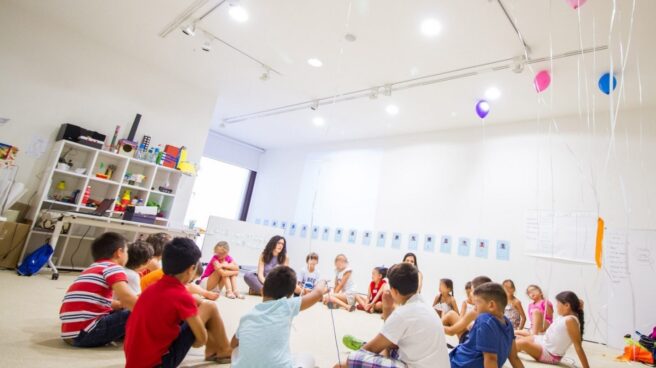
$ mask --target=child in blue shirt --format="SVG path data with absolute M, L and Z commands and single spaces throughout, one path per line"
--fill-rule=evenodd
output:
M 267 275 L 263 287 L 263 302 L 257 305 L 250 311 L 241 317 L 238 329 L 232 339 L 231 346 L 235 351 L 232 358 L 232 368 L 246 367 L 251 368 L 292 368 L 297 366 L 290 351 L 289 342 L 291 323 L 293 319 L 299 312 L 308 308 L 320 301 L 327 290 L 325 281 L 318 281 L 313 290 L 301 297 L 292 297 L 297 283 L 296 273 L 288 266 L 281 265 L 276 267 Z
M 507 303 L 507 297 L 503 288 L 500 284 L 489 282 L 476 287 L 473 292 L 473 301 L 479 314 L 465 341 L 454 349 L 450 354 L 451 368 L 501 368 L 508 358 L 513 368 L 524 368 L 523 364 L 517 355 L 513 324 L 504 314 L 504 310 Z

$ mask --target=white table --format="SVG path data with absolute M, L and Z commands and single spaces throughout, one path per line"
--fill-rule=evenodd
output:
M 101 227 L 107 229 L 130 231 L 148 234 L 163 232 L 168 233 L 175 237 L 180 237 L 195 238 L 195 231 L 187 229 L 175 229 L 164 226 L 124 220 L 119 218 L 103 217 L 87 214 L 67 212 L 63 214 L 62 218 L 56 222 L 51 237 L 50 243 L 54 250 L 56 247 L 63 228 L 65 223 L 96 227 Z M 57 280 L 59 275 L 58 271 L 52 260 L 52 254 L 47 264 L 52 269 L 52 279 Z

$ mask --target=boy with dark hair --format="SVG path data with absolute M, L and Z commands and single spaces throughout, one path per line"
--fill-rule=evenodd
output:
M 425 303 L 418 291 L 419 278 L 417 269 L 414 265 L 407 263 L 400 263 L 391 267 L 387 273 L 390 289 L 383 294 L 383 318 L 385 322 L 381 332 L 363 346 L 350 336 L 345 336 L 344 342 L 347 347 L 360 350 L 350 353 L 346 364 L 339 364 L 335 367 L 412 367 L 423 368 L 448 367 L 449 363 L 445 337 L 440 319 L 431 307 Z M 399 307 L 394 308 L 395 302 Z
M 64 296 L 60 310 L 60 320 L 62 321 L 61 336 L 66 343 L 78 347 L 92 347 L 103 346 L 114 341 L 120 340 L 125 334 L 125 328 L 130 312 L 136 301 L 137 297 L 128 285 L 127 280 L 123 267 L 126 263 L 128 257 L 126 248 L 127 240 L 120 234 L 109 232 L 98 236 L 92 244 L 91 251 L 94 262 L 77 277 Z M 112 301 L 112 292 L 118 299 Z
M 312 291 L 301 297 L 292 297 L 297 282 L 294 270 L 287 266 L 281 265 L 275 268 L 267 275 L 263 287 L 263 302 L 241 317 L 239 326 L 231 342 L 231 347 L 236 349 L 232 368 L 247 367 L 252 368 L 285 367 L 296 367 L 289 345 L 291 323 L 293 319 L 299 312 L 308 308 L 320 301 L 327 290 L 325 281 L 319 281 Z
M 124 348 L 126 359 L 126 367 L 176 367 L 182 362 L 190 348 L 205 346 L 205 359 L 223 364 L 230 362 L 231 350 L 223 323 L 215 303 L 203 301 L 197 303 L 184 286 L 196 276 L 197 263 L 201 256 L 201 251 L 193 240 L 185 238 L 175 238 L 165 247 L 162 258 L 164 277 L 144 291 L 138 301 L 128 322 Z
M 162 255 L 164 247 L 167 243 L 171 241 L 172 238 L 169 234 L 162 232 L 149 235 L 146 240 L 153 248 L 154 252 L 153 257 L 148 264 L 144 273 L 142 276 L 149 272 L 154 271 L 161 268 L 161 263 Z
M 128 260 L 125 266 L 125 273 L 128 280 L 128 284 L 136 295 L 140 294 L 141 292 L 139 271 L 141 271 L 153 257 L 153 253 L 154 253 L 152 245 L 144 241 L 137 241 L 128 245 Z
M 450 311 L 442 317 L 445 333 L 450 336 L 454 335 L 458 335 L 460 342 L 464 342 L 467 336 L 468 331 L 480 313 L 475 309 L 464 312 L 461 315 L 454 311 Z M 478 276 L 471 280 L 471 286 L 472 290 L 481 285 L 492 281 L 488 276 Z
M 513 326 L 511 321 L 504 314 L 504 309 L 507 303 L 507 297 L 504 289 L 500 284 L 488 282 L 474 288 L 473 295 L 473 301 L 479 314 L 465 342 L 459 345 L 450 353 L 451 368 L 501 368 L 508 359 L 514 368 L 523 367 L 522 361 L 518 359 Z

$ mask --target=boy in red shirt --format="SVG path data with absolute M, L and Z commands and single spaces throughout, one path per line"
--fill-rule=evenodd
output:
M 190 348 L 206 345 L 205 352 L 206 360 L 222 364 L 229 363 L 232 350 L 229 345 L 224 325 L 215 303 L 206 301 L 196 302 L 184 286 L 196 277 L 196 264 L 201 256 L 200 248 L 189 238 L 174 238 L 164 249 L 162 257 L 164 277 L 142 292 L 128 322 L 124 346 L 127 367 L 176 367 L 182 362 Z
M 103 234 L 95 239 L 91 247 L 91 252 L 95 261 L 77 277 L 64 296 L 60 310 L 60 318 L 62 322 L 61 335 L 62 339 L 69 344 L 78 347 L 92 347 L 103 346 L 111 342 L 120 340 L 125 334 L 125 327 L 130 312 L 136 301 L 137 297 L 128 285 L 127 278 L 123 268 L 127 261 L 127 239 L 120 234 L 109 232 Z M 116 296 L 118 300 L 112 300 L 112 293 Z

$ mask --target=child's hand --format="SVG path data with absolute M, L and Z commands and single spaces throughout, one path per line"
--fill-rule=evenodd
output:
M 326 294 L 328 291 L 327 285 L 325 281 L 323 280 L 319 281 L 318 281 L 315 287 L 315 290 L 319 290 L 321 293 L 322 294 Z
M 220 263 L 219 262 L 215 260 L 213 263 L 213 267 L 216 269 L 220 269 L 221 267 Z

